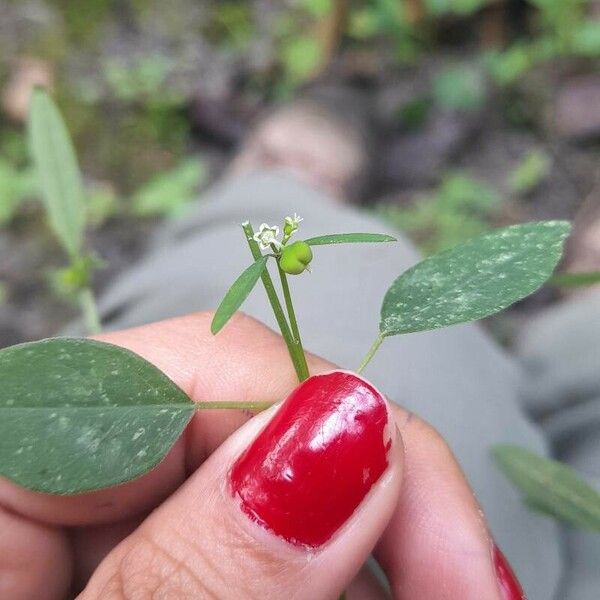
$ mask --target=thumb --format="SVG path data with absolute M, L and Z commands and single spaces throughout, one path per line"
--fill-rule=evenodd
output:
M 402 443 L 384 397 L 364 379 L 342 370 L 311 377 L 297 388 L 284 403 L 254 418 L 227 440 L 169 501 L 152 514 L 136 531 L 105 558 L 80 597 L 85 599 L 125 597 L 196 598 L 254 598 L 335 599 L 343 592 L 364 563 L 391 518 L 399 496 L 402 465 Z

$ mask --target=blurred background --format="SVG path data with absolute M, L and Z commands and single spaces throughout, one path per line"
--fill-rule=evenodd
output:
M 94 278 L 97 291 L 142 254 L 151 233 L 164 221 L 183 215 L 204 188 L 217 179 L 259 117 L 316 89 L 335 89 L 342 106 L 360 101 L 368 109 L 370 176 L 357 192 L 357 202 L 409 235 L 426 254 L 448 247 L 495 226 L 535 219 L 574 218 L 576 225 L 565 267 L 575 271 L 600 269 L 600 0 L 289 0 L 285 1 L 189 0 L 0 0 L 0 347 L 50 335 L 78 314 L 55 276 L 66 260 L 46 224 L 26 143 L 25 124 L 32 85 L 42 85 L 52 92 L 71 130 L 84 174 L 89 211 L 89 245 L 106 263 Z M 488 324 L 500 340 L 509 344 L 517 325 L 557 299 L 560 292 L 549 287 Z

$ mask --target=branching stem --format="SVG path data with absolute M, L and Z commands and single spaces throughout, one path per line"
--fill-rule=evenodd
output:
M 299 381 L 307 379 L 309 375 L 307 364 L 302 347 L 296 344 L 277 294 L 271 276 L 266 268 L 261 277 L 262 281 L 281 333 L 287 347 Z M 250 223 L 247 222 L 243 224 L 243 229 L 254 260 L 260 259 L 262 255 L 257 242 L 253 239 L 254 233 L 253 229 Z

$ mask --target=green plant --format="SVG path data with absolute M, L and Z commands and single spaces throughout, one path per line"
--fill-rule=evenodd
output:
M 0 158 L 0 226 L 9 223 L 16 214 L 22 203 L 33 196 L 36 188 L 34 173 L 30 168 L 20 169 L 16 168 L 9 162 Z
M 0 406 L 4 414 L 0 424 L 0 472 L 19 485 L 45 493 L 70 494 L 89 491 L 128 481 L 152 469 L 175 443 L 196 410 L 235 408 L 261 410 L 269 403 L 227 402 L 191 402 L 185 393 L 150 363 L 133 353 L 110 344 L 82 338 L 56 338 L 0 349 Z M 570 225 L 562 220 L 517 225 L 489 233 L 428 258 L 401 274 L 386 291 L 381 308 L 379 329 L 357 372 L 365 369 L 387 337 L 445 327 L 494 314 L 538 289 L 550 276 L 559 260 Z M 281 228 L 263 223 L 256 232 L 248 221 L 241 226 L 253 261 L 231 286 L 214 314 L 211 330 L 217 335 L 261 280 L 300 382 L 310 376 L 287 275 L 300 276 L 327 246 L 351 243 L 394 243 L 394 237 L 375 233 L 338 233 L 298 240 L 301 218 L 296 215 L 286 218 Z M 30 141 L 51 226 L 70 258 L 68 283 L 81 292 L 88 292 L 94 260 L 82 251 L 86 208 L 80 175 L 66 129 L 51 99 L 38 89 L 33 96 L 30 124 Z M 279 292 L 271 276 L 269 265 L 273 265 L 279 277 Z
M 484 83 L 480 72 L 474 68 L 464 65 L 460 65 L 448 68 L 440 73 L 434 78 L 433 85 L 433 95 L 436 102 L 439 106 L 452 110 L 465 111 L 470 111 L 475 110 L 481 107 L 484 101 Z
M 0 376 L 3 382 L 0 398 L 4 418 L 0 423 L 0 472 L 21 485 L 50 493 L 74 493 L 108 486 L 137 477 L 158 463 L 183 430 L 195 410 L 205 408 L 257 408 L 242 402 L 192 404 L 185 394 L 149 363 L 128 351 L 104 343 L 82 339 L 58 338 L 16 346 L 0 351 Z M 519 225 L 496 231 L 423 261 L 397 278 L 386 293 L 381 311 L 380 329 L 359 370 L 363 371 L 387 336 L 439 328 L 495 313 L 537 289 L 551 273 L 557 263 L 569 226 L 562 221 Z M 212 329 L 216 334 L 241 305 L 257 282 L 261 279 L 300 381 L 309 375 L 286 271 L 280 265 L 291 238 L 296 238 L 301 219 L 295 215 L 285 220 L 281 237 L 278 227 L 262 224 L 256 234 L 249 222 L 242 227 L 254 261 L 232 286 L 215 313 Z M 313 250 L 332 244 L 394 242 L 389 235 L 356 233 L 327 235 L 301 240 Z M 268 270 L 268 263 L 274 263 L 280 280 L 282 301 Z M 36 378 L 26 376 L 35 370 Z
M 461 16 L 470 15 L 479 10 L 489 3 L 489 0 L 425 0 L 425 6 L 428 13 L 433 16 L 441 16 L 449 14 L 463 15 Z
M 185 209 L 196 197 L 200 187 L 205 183 L 208 175 L 205 164 L 197 159 L 186 159 L 172 169 L 157 175 L 135 192 L 131 199 L 131 209 L 134 215 L 141 216 L 167 216 L 171 217 L 181 214 Z
M 415 238 L 422 250 L 428 254 L 439 251 L 462 242 L 489 229 L 489 219 L 501 202 L 501 198 L 495 190 L 486 184 L 460 173 L 451 173 L 444 177 L 438 189 L 433 195 L 419 198 L 411 205 L 405 206 L 382 205 L 376 210 L 384 220 L 399 229 L 405 231 Z
M 593 488 L 575 471 L 559 462 L 543 458 L 525 449 L 514 446 L 496 446 L 493 451 L 494 459 L 505 474 L 523 493 L 525 502 L 531 509 L 579 528 L 600 531 L 600 493 Z
M 90 332 L 97 332 L 101 328 L 91 285 L 92 272 L 101 264 L 94 255 L 87 254 L 84 249 L 84 240 L 87 207 L 84 187 L 75 152 L 66 127 L 56 106 L 46 92 L 36 88 L 32 96 L 28 128 L 30 150 L 36 171 L 40 192 L 51 229 L 67 255 L 70 264 L 56 274 L 56 280 L 65 292 L 74 297 L 80 305 L 85 322 Z
M 348 28 L 348 34 L 358 41 L 362 42 L 381 37 L 391 42 L 394 52 L 394 56 L 399 63 L 410 63 L 417 58 L 424 44 L 422 32 L 411 21 L 408 14 L 408 7 L 406 2 L 397 2 L 393 0 L 371 0 L 360 5 L 350 12 Z
M 117 60 L 107 61 L 104 66 L 104 76 L 109 89 L 117 99 L 129 102 L 136 101 L 143 101 L 147 103 L 156 103 L 181 105 L 182 99 L 175 88 L 167 85 L 167 79 L 173 69 L 172 63 L 166 56 L 159 54 L 144 55 L 132 63 L 127 63 Z
M 571 57 L 598 58 L 600 54 L 600 22 L 586 19 L 590 6 L 589 0 L 528 0 L 532 7 L 536 10 L 537 22 L 537 34 L 532 39 L 517 41 L 504 50 L 492 52 L 487 55 L 486 60 L 491 75 L 500 85 L 511 85 L 536 65 L 557 57 Z
M 526 194 L 534 189 L 549 175 L 551 167 L 551 159 L 545 152 L 538 150 L 533 150 L 525 155 L 519 164 L 509 176 L 508 182 L 510 188 L 514 193 L 521 194 Z

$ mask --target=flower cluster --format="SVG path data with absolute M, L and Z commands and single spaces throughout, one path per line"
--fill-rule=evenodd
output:
M 266 250 L 273 247 L 278 253 L 293 234 L 298 230 L 299 224 L 302 220 L 300 216 L 294 213 L 293 217 L 288 216 L 284 218 L 283 239 L 279 240 L 280 230 L 278 226 L 271 226 L 266 223 L 261 224 L 258 231 L 254 235 L 253 239 L 258 242 L 262 250 Z

